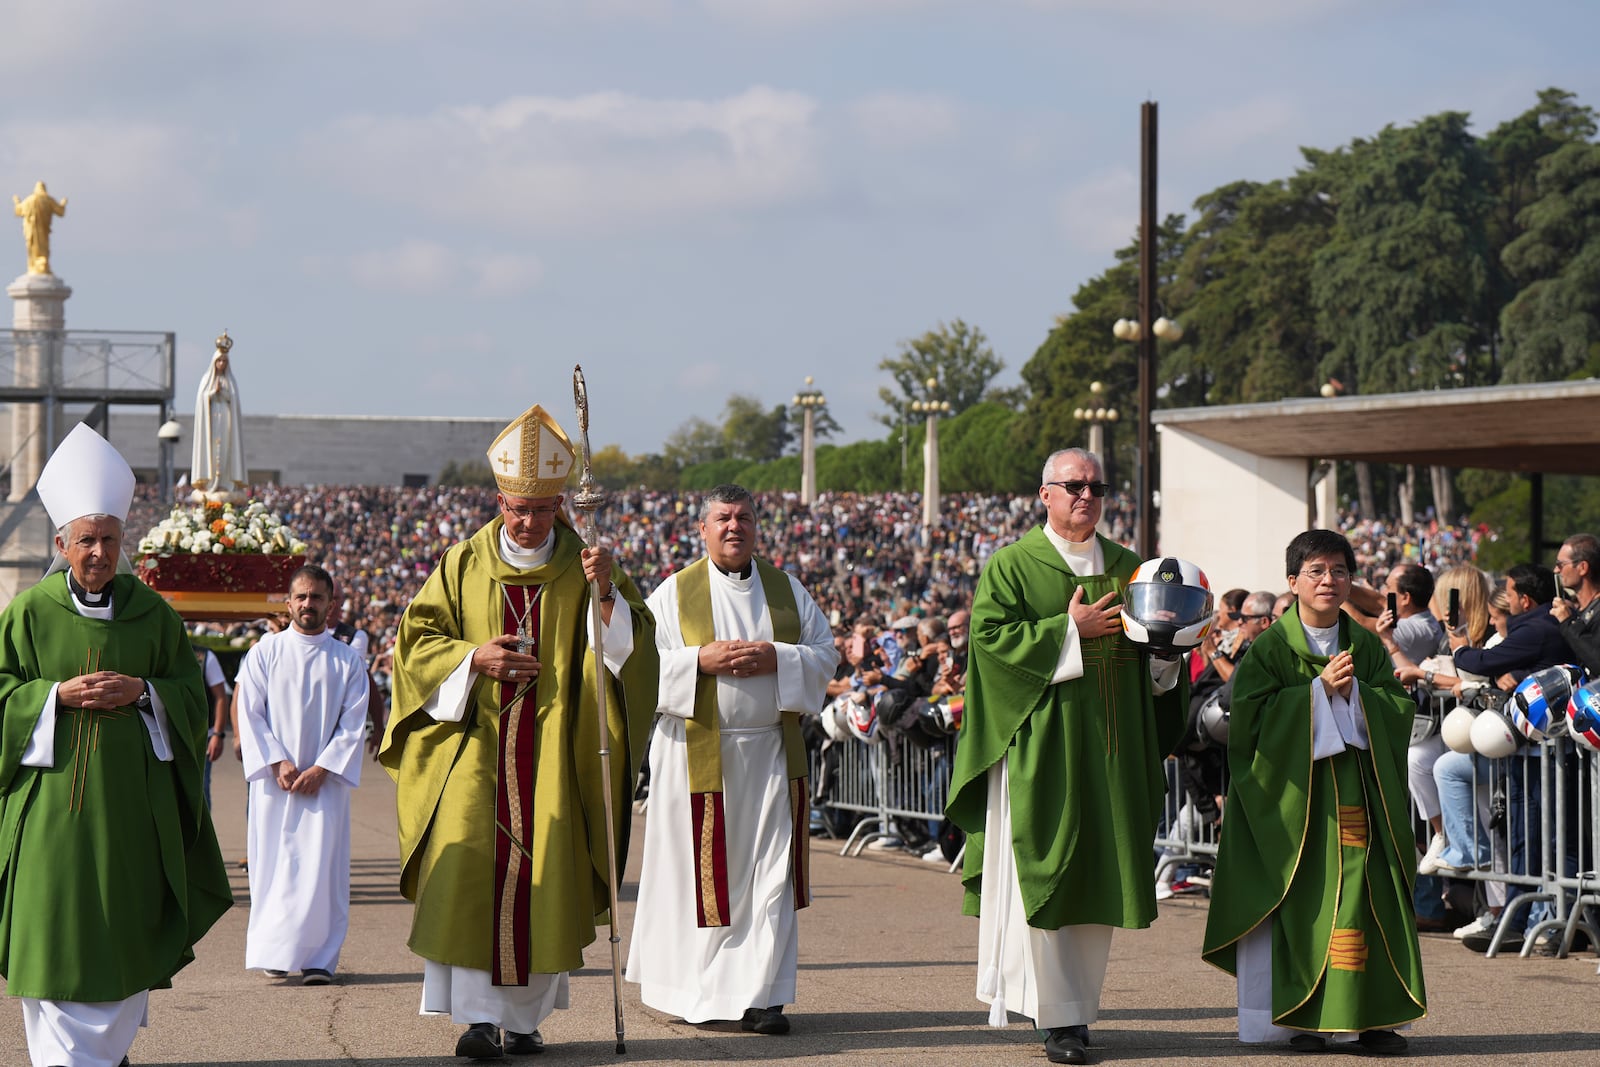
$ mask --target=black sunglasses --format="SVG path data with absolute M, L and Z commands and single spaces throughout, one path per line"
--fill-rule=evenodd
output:
M 1110 483 L 1102 482 L 1070 481 L 1048 481 L 1044 485 L 1057 486 L 1062 488 L 1074 497 L 1081 496 L 1086 487 L 1093 498 L 1104 498 L 1111 488 Z

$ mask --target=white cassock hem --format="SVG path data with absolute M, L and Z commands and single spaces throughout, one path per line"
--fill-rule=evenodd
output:
M 1005 1026 L 1007 1012 L 1016 1012 L 1030 1018 L 1039 1029 L 1095 1023 L 1111 945 L 1112 928 L 1104 925 L 1072 925 L 1049 931 L 1028 926 L 1015 867 L 1006 763 L 1002 758 L 988 773 L 988 804 L 985 823 L 985 846 L 981 891 L 977 1000 L 991 1006 L 990 1025 Z
M 120 1001 L 108 1002 L 75 1002 L 22 997 L 22 1013 L 32 1067 L 54 1067 L 65 1063 L 75 1067 L 117 1067 L 128 1053 L 139 1029 L 148 1025 L 148 991 L 142 991 Z
M 527 986 L 494 986 L 489 971 L 425 961 L 420 1015 L 450 1015 L 453 1021 L 465 1025 L 485 1022 L 516 1033 L 532 1033 L 555 1010 L 569 1008 L 568 973 L 532 973 Z

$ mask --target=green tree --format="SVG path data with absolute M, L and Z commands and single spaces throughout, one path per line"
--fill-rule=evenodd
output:
M 1590 108 L 1577 104 L 1573 93 L 1551 87 L 1538 93 L 1538 103 L 1523 114 L 1498 126 L 1482 140 L 1492 164 L 1494 200 L 1485 222 L 1490 268 L 1487 318 L 1504 323 L 1502 312 L 1529 278 L 1519 280 L 1504 260 L 1505 249 L 1525 233 L 1529 220 L 1523 214 L 1542 194 L 1538 186 L 1541 163 L 1561 146 L 1591 140 L 1597 131 L 1595 116 Z M 1487 381 L 1499 380 L 1501 338 L 1492 339 Z
M 1526 230 L 1506 247 L 1502 259 L 1510 274 L 1525 284 L 1500 316 L 1508 353 L 1504 373 L 1508 381 L 1542 381 L 1594 375 L 1600 357 L 1600 146 L 1583 142 L 1566 144 L 1544 157 L 1539 166 L 1538 197 L 1518 217 Z
M 1319 332 L 1330 347 L 1322 363 L 1326 374 L 1341 378 L 1351 391 L 1378 393 L 1474 384 L 1467 373 L 1474 354 L 1486 350 L 1493 324 L 1483 318 L 1489 274 L 1484 224 L 1490 201 L 1488 159 L 1481 145 L 1468 133 L 1468 115 L 1449 111 L 1402 129 L 1389 126 L 1371 141 L 1357 141 L 1342 153 L 1348 163 L 1331 192 L 1337 210 L 1331 237 L 1315 257 L 1312 290 Z
M 913 340 L 902 342 L 898 354 L 880 361 L 877 369 L 890 372 L 897 388 L 880 387 L 879 396 L 887 411 L 878 418 L 886 425 L 898 425 L 905 405 L 914 400 L 934 400 L 948 402 L 952 413 L 958 414 L 982 400 L 991 380 L 1004 369 L 1004 363 L 993 351 L 983 331 L 957 318 L 947 325 L 943 323 Z M 926 383 L 930 378 L 938 380 L 937 390 L 930 391 Z
M 668 436 L 663 447 L 663 456 L 680 469 L 699 464 L 727 458 L 728 452 L 726 441 L 721 428 L 695 415 L 681 425 Z
M 899 443 L 887 440 L 865 440 L 842 446 L 827 445 L 818 449 L 816 457 L 818 489 L 829 492 L 888 492 L 899 488 Z
M 1320 195 L 1322 181 L 1311 160 L 1290 180 L 1267 183 L 1235 182 L 1200 197 L 1194 205 L 1199 214 L 1186 236 L 1176 275 L 1168 291 L 1172 306 L 1179 310 L 1187 336 L 1166 365 L 1169 374 L 1188 383 L 1175 399 L 1192 404 L 1258 402 L 1314 393 L 1319 386 L 1318 367 L 1325 347 L 1317 336 L 1310 295 L 1312 258 L 1327 240 L 1334 214 Z
M 737 394 L 729 397 L 724 410 L 722 433 L 727 455 L 758 462 L 765 462 L 779 457 L 785 452 L 790 440 L 789 418 L 785 406 L 780 404 L 768 410 L 763 409 L 760 401 L 753 397 Z

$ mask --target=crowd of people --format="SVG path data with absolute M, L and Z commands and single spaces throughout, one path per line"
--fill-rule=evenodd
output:
M 795 763 L 794 744 L 835 752 L 868 738 L 852 710 L 864 706 L 862 722 L 914 732 L 924 717 L 932 733 L 953 726 L 944 708 L 964 700 L 989 720 L 1022 714 L 1044 693 L 1034 715 L 1033 732 L 1056 720 L 1036 711 L 1093 698 L 1098 707 L 1114 675 L 1127 717 L 1116 749 L 1145 738 L 1150 758 L 1176 741 L 1183 802 L 1164 837 L 1209 834 L 1216 841 L 1226 816 L 1235 822 L 1279 818 L 1272 805 L 1252 809 L 1248 790 L 1238 800 L 1230 773 L 1261 778 L 1272 795 L 1288 795 L 1273 766 L 1228 767 L 1230 705 L 1234 730 L 1279 729 L 1272 702 L 1309 686 L 1317 713 L 1342 740 L 1328 749 L 1322 726 L 1300 737 L 1277 736 L 1270 747 L 1306 745 L 1315 770 L 1300 792 L 1326 799 L 1360 781 L 1408 783 L 1413 807 L 1373 809 L 1367 829 L 1416 846 L 1422 864 L 1414 900 L 1371 899 L 1373 936 L 1413 938 L 1416 930 L 1451 929 L 1472 949 L 1498 932 L 1506 946 L 1521 938 L 1521 925 L 1499 915 L 1539 920 L 1539 912 L 1506 907 L 1520 887 L 1499 885 L 1476 872 L 1484 868 L 1536 875 L 1537 843 L 1525 839 L 1527 825 L 1537 825 L 1537 769 L 1448 750 L 1436 726 L 1402 737 L 1399 722 L 1440 692 L 1492 709 L 1528 674 L 1552 663 L 1573 661 L 1600 617 L 1600 545 L 1584 536 L 1568 539 L 1555 576 L 1576 595 L 1571 602 L 1546 570 L 1528 564 L 1492 580 L 1471 562 L 1486 530 L 1428 520 L 1402 525 L 1341 515 L 1343 533 L 1318 531 L 1291 562 L 1288 591 L 1224 592 L 1217 600 L 1216 619 L 1198 648 L 1181 664 L 1163 653 L 1149 658 L 1149 678 L 1127 666 L 1101 642 L 1123 640 L 1118 603 L 1109 603 L 1138 561 L 1118 544 L 1131 539 L 1133 510 L 1097 481 L 1093 460 L 1063 453 L 1061 481 L 1046 481 L 1046 496 L 949 494 L 940 524 L 925 533 L 916 494 L 830 494 L 806 506 L 791 492 L 740 498 L 636 489 L 614 493 L 598 516 L 600 543 L 608 547 L 601 565 L 585 554 L 585 570 L 608 576 L 613 558 L 628 577 L 614 586 L 620 621 L 647 602 L 657 614 L 656 626 L 682 627 L 687 668 L 668 666 L 671 641 L 663 645 L 656 743 L 679 755 L 651 754 L 649 776 L 665 775 L 671 803 L 700 814 L 703 796 L 691 785 L 683 796 L 685 768 L 697 775 L 694 723 L 700 720 L 696 677 L 724 675 L 729 694 L 748 692 L 756 697 L 745 713 L 722 709 L 725 724 L 751 713 L 765 723 L 784 688 L 744 687 L 742 677 L 778 672 L 777 663 L 747 640 L 708 641 L 678 602 L 686 596 L 702 611 L 764 585 L 752 616 L 715 616 L 756 634 L 767 607 L 781 608 L 789 581 L 804 618 L 815 670 L 833 662 L 824 692 L 806 695 L 802 740 L 774 737 L 755 782 L 782 782 Z M 425 687 L 453 693 L 453 659 L 424 666 L 396 664 L 395 648 L 420 639 L 406 633 L 405 609 L 420 598 L 461 597 L 454 579 L 463 543 L 477 544 L 498 513 L 508 533 L 560 524 L 554 508 L 520 505 L 517 496 L 469 487 L 394 488 L 356 486 L 257 489 L 258 498 L 306 542 L 308 559 L 324 564 L 333 577 L 333 610 L 370 635 L 369 662 L 386 699 L 394 691 L 396 708 L 419 703 L 398 691 L 420 670 L 428 674 Z M 1020 788 L 1033 794 L 1073 778 L 1071 766 L 1041 777 L 1039 767 L 1026 782 L 1010 782 L 1005 748 L 1030 734 L 965 730 L 941 740 L 951 817 L 943 824 L 897 819 L 885 845 L 949 860 L 963 846 L 970 908 L 1078 861 L 1060 856 L 986 858 L 981 841 L 1028 816 L 996 798 Z M 1035 938 L 1032 952 L 1096 959 L 1110 943 L 1040 937 L 1039 920 L 1059 923 L 1058 934 L 1082 921 L 1098 928 L 1145 925 L 1154 917 L 1148 906 L 1182 890 L 1173 864 L 1157 859 L 1157 884 L 1149 902 L 1140 893 L 1119 903 L 1092 901 L 1099 874 L 1079 886 L 1087 895 L 1044 905 L 1049 914 L 985 927 L 983 952 L 997 971 L 979 993 L 998 1012 L 1022 994 L 1022 1009 L 1048 1034 L 1046 1052 L 1057 1062 L 1084 1062 L 1093 1012 L 1055 1014 L 1030 999 L 1039 975 L 1010 974 L 1000 964 L 1013 937 Z M 1210 859 L 1226 904 L 1208 934 L 1207 960 L 1241 975 L 1240 1033 L 1312 1043 L 1343 1012 L 1333 991 L 1343 980 L 1334 957 L 1306 993 L 1333 999 L 1296 1016 L 1247 1002 L 1244 975 L 1272 973 L 1265 945 L 1240 934 L 1270 920 L 1293 939 L 1322 934 L 1302 926 L 1298 904 L 1255 909 L 1253 893 L 1222 872 L 1272 868 L 1282 857 L 1243 856 L 1241 846 Z M 1003 651 L 1015 664 L 997 674 L 992 662 L 987 678 L 976 676 L 966 640 L 975 617 L 1034 617 L 1022 604 L 1037 601 L 1055 573 L 1069 576 L 1072 603 L 1035 605 L 1040 618 L 1074 620 L 1064 635 L 1038 634 L 1056 671 L 1038 683 L 1026 680 L 1046 665 L 1028 644 Z M 660 949 L 668 960 L 689 950 L 661 931 L 642 941 L 629 973 L 680 1014 L 713 1017 L 727 1009 L 710 990 L 685 991 L 647 953 Z M 1147 760 L 1131 749 L 1112 756 L 1107 783 L 1122 806 L 1112 811 L 1086 806 L 1079 817 L 1155 827 L 1157 812 L 1145 810 Z M 500 1025 L 472 1024 L 458 1050 L 532 1045 L 543 1009 L 508 1007 Z M 519 651 L 520 630 L 481 645 L 471 668 L 499 678 L 502 699 L 520 671 L 538 664 Z M 746 1029 L 779 1034 L 789 1028 L 781 1007 L 792 998 L 784 963 L 744 1016 Z M 452 1013 L 451 984 L 465 979 L 443 952 L 425 982 L 425 1003 Z M 419 751 L 407 730 L 436 730 L 449 721 L 433 709 L 432 718 L 390 733 L 391 773 L 418 772 L 401 762 Z M 1404 1050 L 1384 1021 L 1356 1012 L 1353 1032 L 1369 1051 Z M 1450 919 L 1446 904 L 1473 908 L 1448 880 L 1463 877 L 1488 885 L 1481 912 L 1465 923 Z M 761 561 L 750 578 L 755 536 L 705 526 L 708 512 L 736 524 L 758 518 Z M 1387 994 L 1421 1007 L 1420 971 L 1396 974 Z M 1095 861 L 1131 871 L 1150 862 L 1119 844 Z M 807 892 L 802 880 L 762 888 L 802 908 Z M 135 530 L 160 518 L 159 504 L 141 498 L 128 522 Z M 673 869 L 686 848 L 646 845 L 659 869 Z M 1061 987 L 1085 1004 L 1099 996 L 1085 973 Z M 1495 818 L 1491 782 L 1509 785 L 1510 816 Z M 1100 767 L 1100 758 L 1067 742 L 1067 764 Z M 1313 901 L 1313 883 L 1286 882 L 1282 899 Z M 826 812 L 829 786 L 827 756 L 812 799 Z M 1084 802 L 1072 791 L 1046 805 L 1071 809 Z M 635 648 L 633 669 L 652 672 L 654 659 Z M 777 840 L 790 833 L 779 821 L 761 832 Z M 1346 828 L 1314 847 L 1338 849 Z M 1097 529 L 1111 537 L 1074 542 L 1073 536 Z M 519 566 L 544 567 L 502 547 Z M 611 620 L 612 596 L 603 597 L 609 627 L 629 624 Z M 527 499 L 555 499 L 543 483 Z M 496 971 L 527 960 L 484 961 Z M 708 595 L 704 560 L 716 563 Z M 1418 841 L 1411 830 L 1413 813 L 1424 828 Z M 619 742 L 640 760 L 638 741 Z M 520 621 L 532 604 L 508 608 Z

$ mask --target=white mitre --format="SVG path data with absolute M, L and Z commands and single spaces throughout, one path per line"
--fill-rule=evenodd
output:
M 90 515 L 108 515 L 125 522 L 132 503 L 136 478 L 124 457 L 108 442 L 86 424 L 78 423 L 58 446 L 39 476 L 36 490 L 56 530 L 76 519 Z M 65 560 L 58 553 L 45 575 L 66 567 Z M 124 555 L 118 562 L 118 571 L 132 570 Z
M 540 405 L 534 405 L 505 428 L 486 452 L 498 487 L 503 494 L 524 498 L 544 498 L 562 495 L 569 475 L 573 471 L 575 451 L 570 439 L 550 415 Z

